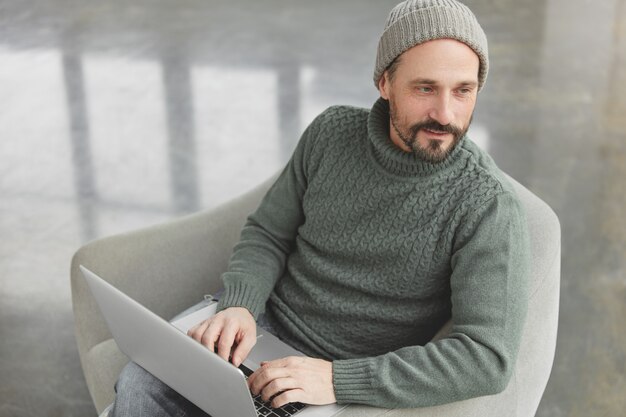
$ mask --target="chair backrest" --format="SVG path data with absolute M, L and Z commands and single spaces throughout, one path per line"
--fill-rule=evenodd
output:
M 529 307 L 515 374 L 517 385 L 517 416 L 534 416 L 548 381 L 554 359 L 557 336 L 559 308 L 561 253 L 561 231 L 558 217 L 548 205 L 516 181 L 509 177 L 526 210 L 531 243 L 532 260 Z

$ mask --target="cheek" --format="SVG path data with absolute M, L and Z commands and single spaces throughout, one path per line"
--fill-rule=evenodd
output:
M 406 116 L 406 120 L 414 123 L 423 121 L 427 119 L 429 114 L 429 110 L 432 106 L 427 99 L 419 98 L 409 99 L 404 101 L 401 113 Z
M 474 109 L 475 105 L 475 101 L 471 101 L 469 102 L 464 102 L 458 103 L 454 110 L 455 118 L 461 126 L 467 126 L 467 125 L 471 119 Z

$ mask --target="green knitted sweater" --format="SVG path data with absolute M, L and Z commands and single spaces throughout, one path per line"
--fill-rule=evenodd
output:
M 316 118 L 304 133 L 292 157 L 255 212 L 249 216 L 223 279 L 226 288 L 218 307 L 244 306 L 256 317 L 265 310 L 269 320 L 289 343 L 309 356 L 332 360 L 334 389 L 338 403 L 357 403 L 388 408 L 429 406 L 500 392 L 506 387 L 515 364 L 527 306 L 527 284 L 529 268 L 529 243 L 523 210 L 511 186 L 489 156 L 465 137 L 445 161 L 433 165 L 399 149 L 390 141 L 388 103 L 380 98 L 370 111 L 346 106 L 331 107 Z M 449 335 L 439 341 L 429 341 L 450 318 L 453 324 Z

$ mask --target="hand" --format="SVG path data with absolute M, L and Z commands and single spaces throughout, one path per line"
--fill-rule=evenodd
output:
M 250 389 L 255 396 L 261 393 L 263 401 L 268 401 L 275 396 L 271 403 L 272 407 L 277 408 L 291 402 L 299 402 L 320 405 L 335 403 L 336 401 L 332 379 L 332 363 L 321 359 L 294 356 L 267 362 L 262 362 L 260 367 L 249 377 L 248 382 Z
M 246 359 L 256 342 L 256 323 L 253 316 L 246 308 L 240 307 L 231 307 L 223 310 L 215 315 L 191 328 L 187 333 L 191 337 L 215 353 L 215 345 L 217 345 L 217 354 L 222 358 L 227 361 L 231 355 L 231 351 L 236 344 L 236 348 L 232 352 L 232 361 L 233 365 L 238 366 Z

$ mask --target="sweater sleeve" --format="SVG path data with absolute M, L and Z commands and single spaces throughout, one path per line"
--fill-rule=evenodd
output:
M 247 308 L 256 319 L 264 311 L 266 302 L 277 280 L 282 276 L 288 255 L 294 244 L 298 228 L 304 221 L 302 206 L 302 199 L 307 187 L 307 170 L 315 136 L 318 129 L 318 116 L 304 132 L 290 160 L 277 179 L 265 195 L 256 211 L 249 216 L 242 230 L 239 242 L 235 245 L 227 271 L 221 276 L 224 283 L 224 292 L 217 307 L 218 311 L 235 306 Z
M 505 191 L 493 198 L 466 220 L 456 234 L 453 245 L 451 285 L 452 318 L 453 326 L 448 337 L 422 346 L 410 346 L 375 357 L 357 359 L 337 360 L 333 362 L 333 381 L 338 403 L 356 403 L 389 408 L 407 408 L 431 406 L 500 392 L 506 388 L 515 365 L 527 307 L 527 293 L 530 258 L 529 240 L 523 211 L 515 195 Z

